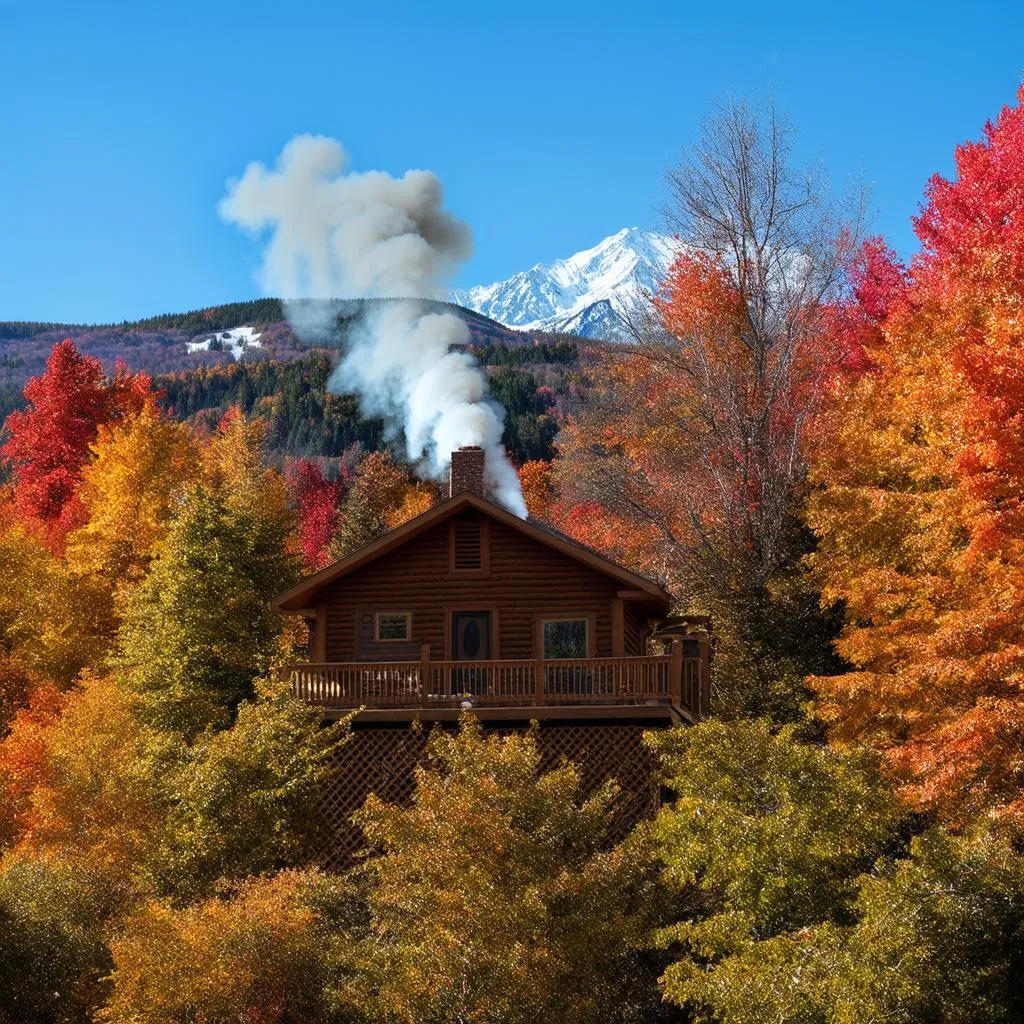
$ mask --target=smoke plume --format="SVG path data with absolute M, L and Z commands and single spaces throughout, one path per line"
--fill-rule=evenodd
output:
M 330 332 L 340 307 L 333 300 L 376 298 L 390 301 L 366 304 L 349 328 L 345 352 L 327 387 L 337 393 L 358 393 L 364 413 L 382 417 L 395 435 L 403 433 L 408 455 L 422 475 L 443 479 L 452 451 L 463 445 L 478 444 L 486 451 L 486 484 L 504 507 L 525 518 L 526 511 L 517 475 L 501 442 L 505 410 L 488 396 L 486 375 L 467 352 L 455 350 L 469 341 L 469 329 L 458 315 L 433 310 L 428 300 L 444 299 L 452 272 L 472 253 L 470 228 L 443 208 L 442 182 L 430 171 L 410 170 L 399 179 L 382 172 L 349 172 L 349 157 L 336 139 L 301 134 L 286 143 L 273 169 L 252 162 L 238 181 L 231 181 L 218 209 L 222 218 L 253 232 L 272 231 L 262 257 L 261 284 L 266 293 L 285 296 L 288 319 L 301 338 L 316 339 Z

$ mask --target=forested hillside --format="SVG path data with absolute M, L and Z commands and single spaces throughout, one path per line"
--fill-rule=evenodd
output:
M 354 443 L 373 451 L 384 443 L 382 423 L 363 420 L 351 395 L 327 395 L 326 386 L 350 327 L 363 305 L 357 302 L 338 303 L 334 333 L 315 346 L 303 343 L 288 325 L 279 299 L 264 299 L 104 326 L 0 322 L 0 418 L 24 406 L 24 382 L 43 371 L 52 346 L 69 337 L 80 352 L 95 357 L 109 374 L 119 363 L 129 370 L 153 375 L 166 407 L 177 417 L 211 424 L 233 404 L 270 421 L 269 449 L 277 454 L 336 457 Z M 518 460 L 551 457 L 555 429 L 552 413 L 560 407 L 578 358 L 577 338 L 534 332 L 514 332 L 472 311 L 437 303 L 438 309 L 455 309 L 471 328 L 471 351 L 492 377 L 492 391 L 507 410 L 505 444 Z M 246 347 L 238 356 L 218 334 L 243 326 L 257 328 L 258 345 Z
M 277 455 L 336 458 L 353 443 L 373 451 L 386 443 L 383 422 L 364 419 L 357 401 L 352 395 L 328 393 L 327 386 L 337 361 L 333 353 L 315 350 L 294 361 L 241 361 L 154 378 L 163 405 L 175 418 L 214 425 L 232 405 L 269 423 L 268 450 Z M 552 458 L 558 416 L 564 412 L 568 392 L 575 377 L 578 355 L 575 343 L 564 341 L 534 346 L 473 346 L 473 354 L 487 368 L 491 393 L 506 409 L 504 443 L 517 462 Z
M 43 371 L 52 346 L 69 337 L 82 352 L 98 359 L 107 372 L 113 372 L 119 360 L 131 371 L 144 371 L 153 375 L 224 366 L 236 361 L 236 353 L 217 336 L 244 326 L 254 328 L 258 343 L 247 348 L 240 357 L 249 362 L 264 360 L 287 361 L 303 357 L 309 351 L 323 348 L 338 352 L 343 349 L 349 328 L 367 305 L 388 300 L 350 300 L 333 303 L 334 329 L 312 342 L 303 342 L 290 327 L 279 299 L 261 299 L 107 325 L 86 325 L 0 321 L 0 415 L 19 407 L 24 382 Z M 428 307 L 456 312 L 468 325 L 473 346 L 511 348 L 559 345 L 559 336 L 535 332 L 515 332 L 476 312 L 443 303 L 425 303 Z

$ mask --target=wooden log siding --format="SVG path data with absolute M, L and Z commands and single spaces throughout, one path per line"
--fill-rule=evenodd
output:
M 432 660 L 441 661 L 452 656 L 446 645 L 446 616 L 453 609 L 472 611 L 494 608 L 498 619 L 492 659 L 533 659 L 543 654 L 536 650 L 536 617 L 553 618 L 583 614 L 593 621 L 593 652 L 598 658 L 613 656 L 612 606 L 621 585 L 602 573 L 559 552 L 545 548 L 499 522 L 491 520 L 485 533 L 488 573 L 478 578 L 450 572 L 449 523 L 440 523 L 403 545 L 326 587 L 319 598 L 326 605 L 324 662 L 378 661 L 416 657 L 421 644 L 429 644 Z M 402 609 L 412 612 L 412 632 L 407 651 L 372 641 L 373 610 Z M 625 655 L 640 655 L 640 629 L 628 600 L 625 604 L 623 638 Z

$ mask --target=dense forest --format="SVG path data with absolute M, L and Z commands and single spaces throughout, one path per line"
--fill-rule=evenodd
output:
M 395 806 L 371 796 L 358 815 L 367 849 L 355 868 L 335 874 L 314 867 L 318 796 L 349 723 L 329 725 L 276 681 L 276 667 L 305 657 L 305 631 L 270 610 L 273 595 L 435 504 L 438 482 L 417 478 L 381 422 L 361 419 L 354 399 L 327 393 L 331 353 L 149 373 L 111 367 L 70 339 L 53 344 L 4 428 L 0 531 L 0 1014 L 2 1024 L 378 1024 L 598 1024 L 693 1020 L 710 1024 L 1007 1024 L 1024 1019 L 1024 433 L 1024 88 L 976 140 L 956 147 L 954 178 L 932 177 L 915 223 L 920 248 L 908 264 L 796 165 L 783 121 L 736 104 L 712 121 L 669 178 L 676 230 L 686 243 L 630 345 L 473 345 L 507 414 L 506 434 L 531 515 L 664 584 L 680 612 L 708 616 L 713 632 L 712 709 L 705 721 L 649 735 L 664 799 L 656 815 L 619 840 L 611 832 L 616 784 L 588 791 L 572 762 L 543 773 L 535 733 L 485 733 L 469 713 L 457 733 L 434 732 L 410 802 Z
M 83 325 L 0 321 L 0 415 L 5 416 L 24 405 L 22 390 L 27 380 L 43 371 L 52 346 L 70 337 L 82 352 L 98 359 L 108 373 L 114 373 L 119 362 L 128 369 L 158 375 L 208 369 L 233 363 L 238 357 L 248 361 L 301 359 L 312 351 L 342 351 L 351 328 L 369 308 L 389 300 L 351 300 L 331 302 L 332 326 L 316 337 L 300 338 L 290 325 L 283 303 L 277 299 L 261 299 L 107 325 Z M 445 303 L 424 302 L 426 310 L 455 312 L 469 327 L 472 347 L 503 353 L 503 358 L 516 359 L 506 354 L 519 348 L 552 355 L 552 361 L 565 361 L 567 349 L 574 349 L 574 339 L 546 333 L 514 331 L 473 311 Z M 256 329 L 259 341 L 239 355 L 221 340 L 220 333 L 246 326 Z
M 372 451 L 399 440 L 385 437 L 384 423 L 362 417 L 356 397 L 327 391 L 337 358 L 328 352 L 315 351 L 296 361 L 242 361 L 183 373 L 157 376 L 154 383 L 168 412 L 179 419 L 215 424 L 230 407 L 240 407 L 244 413 L 264 418 L 269 425 L 268 450 L 276 455 L 337 458 L 353 443 Z M 504 444 L 517 462 L 552 458 L 558 413 L 567 401 L 578 356 L 575 343 L 564 341 L 547 346 L 473 346 L 473 355 L 487 367 L 491 394 L 506 410 Z M 345 381 L 338 381 L 333 387 L 343 390 Z

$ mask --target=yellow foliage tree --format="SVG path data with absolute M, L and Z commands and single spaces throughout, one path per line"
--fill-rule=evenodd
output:
M 166 535 L 168 524 L 185 490 L 198 479 L 200 468 L 198 445 L 187 427 L 164 416 L 152 401 L 147 403 L 138 415 L 114 425 L 100 428 L 92 462 L 85 468 L 79 494 L 88 521 L 68 538 L 68 562 L 76 571 L 98 575 L 116 592 L 138 581 Z
M 433 507 L 438 502 L 439 490 L 437 485 L 427 482 L 416 482 L 408 485 L 398 507 L 384 515 L 388 529 L 394 529 L 409 520 Z
M 48 677 L 61 687 L 69 686 L 83 667 L 99 665 L 107 652 L 102 637 L 104 623 L 99 611 L 103 603 L 94 586 L 70 573 L 63 561 L 52 554 L 37 537 L 17 523 L 0 526 L 0 705 L 0 724 L 4 724 L 24 698 L 32 677 Z
M 239 407 L 232 407 L 225 415 L 203 451 L 204 470 L 207 482 L 231 511 L 258 515 L 284 525 L 292 522 L 287 487 L 281 474 L 267 466 L 265 448 L 268 424 L 260 418 L 246 418 Z
M 165 806 L 160 794 L 158 761 L 171 751 L 162 737 L 141 725 L 133 711 L 131 697 L 109 677 L 85 675 L 82 685 L 65 697 L 60 714 L 42 715 L 38 708 L 21 713 L 12 732 L 0 748 L 0 778 L 9 792 L 20 776 L 32 779 L 32 787 L 22 788 L 11 855 L 42 857 L 77 863 L 109 880 L 125 900 L 147 888 L 145 874 L 159 843 Z

